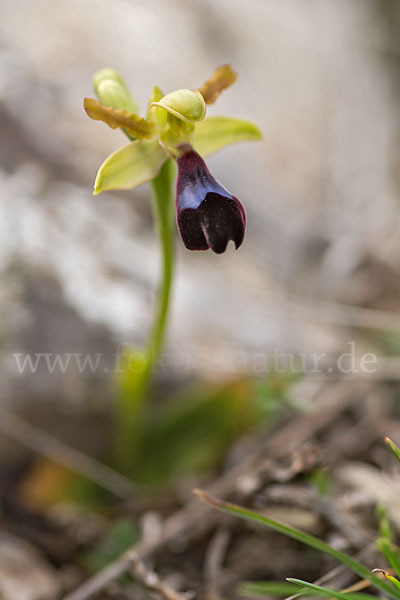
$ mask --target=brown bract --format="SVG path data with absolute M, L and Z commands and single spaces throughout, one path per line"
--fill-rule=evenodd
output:
M 214 103 L 221 93 L 224 90 L 231 86 L 237 80 L 237 73 L 233 71 L 230 65 L 226 64 L 218 67 L 211 77 L 199 88 L 199 91 L 202 95 L 207 105 Z
M 156 127 L 155 124 L 123 109 L 115 109 L 111 107 L 105 107 L 96 100 L 91 98 L 84 98 L 84 108 L 89 117 L 93 119 L 102 121 L 113 129 L 122 128 L 133 138 L 140 139 L 150 139 L 155 132 Z

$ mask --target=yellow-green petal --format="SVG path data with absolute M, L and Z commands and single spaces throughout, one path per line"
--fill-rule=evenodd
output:
M 168 94 L 156 102 L 152 102 L 150 106 L 157 106 L 164 109 L 177 118 L 184 121 L 200 121 L 205 117 L 206 109 L 206 105 L 203 97 L 198 90 L 180 89 Z
M 192 142 L 195 149 L 201 156 L 207 156 L 219 150 L 228 145 L 240 142 L 258 140 L 262 139 L 262 135 L 258 127 L 254 124 L 246 120 L 224 117 L 212 116 L 196 124 Z
M 136 101 L 131 95 L 122 77 L 112 68 L 105 68 L 96 72 L 93 78 L 93 85 L 96 93 L 102 105 L 107 107 L 109 106 L 118 109 L 123 109 L 133 113 L 138 113 L 138 105 Z
M 154 178 L 157 174 L 161 166 L 168 156 L 157 141 L 134 141 L 113 153 L 102 164 L 97 174 L 94 190 L 94 194 L 98 194 L 102 191 L 116 189 L 131 189 Z
M 156 84 L 153 88 L 152 93 L 150 97 L 146 117 L 146 119 L 152 121 L 156 123 L 161 127 L 166 123 L 168 113 L 163 109 L 154 104 L 158 102 L 164 97 L 164 93 Z

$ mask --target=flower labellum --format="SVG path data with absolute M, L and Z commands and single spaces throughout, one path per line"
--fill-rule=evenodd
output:
M 211 174 L 205 163 L 198 153 L 188 144 L 179 146 L 180 154 L 177 159 L 178 171 L 176 190 L 177 223 L 184 245 L 190 250 L 206 250 L 210 248 L 218 254 L 225 252 L 227 245 L 230 240 L 234 242 L 236 249 L 241 245 L 244 237 L 246 218 L 245 211 L 240 201 L 229 193 Z

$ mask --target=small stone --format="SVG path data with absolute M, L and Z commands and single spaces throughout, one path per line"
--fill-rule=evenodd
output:
M 55 571 L 34 546 L 14 536 L 2 533 L 0 537 L 0 597 L 4 600 L 54 600 L 60 596 L 60 584 Z

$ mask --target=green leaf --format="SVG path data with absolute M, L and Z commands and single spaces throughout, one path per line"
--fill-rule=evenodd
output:
M 338 600 L 376 600 L 376 596 L 371 595 L 362 593 L 350 592 L 342 592 L 323 587 L 301 580 L 293 578 L 287 578 L 288 582 L 302 587 L 314 591 L 317 595 L 325 597 L 334 598 Z
M 134 141 L 113 153 L 102 164 L 97 174 L 94 190 L 94 194 L 98 194 L 103 191 L 114 189 L 129 189 L 137 186 L 154 178 L 157 174 L 161 166 L 168 156 L 157 141 Z
M 225 513 L 232 514 L 242 519 L 258 523 L 298 541 L 334 558 L 349 568 L 360 577 L 369 581 L 377 589 L 395 599 L 400 600 L 400 592 L 379 578 L 366 567 L 348 555 L 333 548 L 318 538 L 299 530 L 240 506 L 217 499 L 200 490 L 195 490 L 195 493 L 201 498 Z
M 203 156 L 207 156 L 219 150 L 228 145 L 240 142 L 258 140 L 262 139 L 262 135 L 258 127 L 249 121 L 234 118 L 213 116 L 206 119 L 196 124 L 193 139 L 193 146 L 198 153 Z

